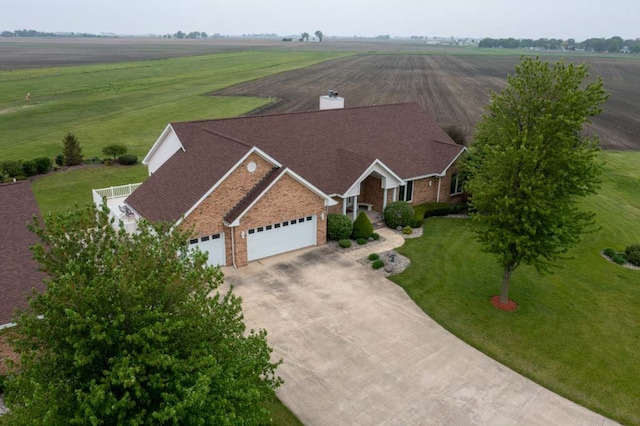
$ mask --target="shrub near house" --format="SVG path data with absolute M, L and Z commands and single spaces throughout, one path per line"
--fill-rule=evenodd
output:
M 367 239 L 371 237 L 373 233 L 373 226 L 365 212 L 360 212 L 353 224 L 352 238 L 357 239 Z

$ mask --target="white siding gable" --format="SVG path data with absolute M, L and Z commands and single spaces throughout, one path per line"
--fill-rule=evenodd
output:
M 180 149 L 184 150 L 184 148 L 178 137 L 171 126 L 170 124 L 161 135 L 143 160 L 143 164 L 148 166 L 149 175 L 153 174 L 163 164 Z

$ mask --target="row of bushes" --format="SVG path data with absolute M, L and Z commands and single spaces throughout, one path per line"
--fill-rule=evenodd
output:
M 394 229 L 401 228 L 407 233 L 406 228 L 418 228 L 422 226 L 426 217 L 443 216 L 452 213 L 459 213 L 467 210 L 467 204 L 458 204 L 451 206 L 446 203 L 428 203 L 413 207 L 410 203 L 403 201 L 399 201 L 388 204 L 383 213 L 384 220 L 387 226 Z M 337 241 L 350 238 L 356 239 L 361 238 L 368 239 L 373 233 L 373 226 L 364 212 L 361 212 L 353 223 L 349 216 L 338 214 L 329 214 L 328 217 L 327 229 L 328 239 Z
M 14 160 L 4 161 L 0 163 L 0 179 L 4 181 L 9 180 L 13 180 L 13 178 L 22 179 L 40 174 L 45 174 L 51 171 L 53 165 L 50 158 L 43 156 L 42 157 L 38 157 L 32 160 Z
M 358 245 L 364 245 L 371 241 L 375 241 L 379 240 L 380 236 L 376 233 L 375 232 L 367 239 L 363 238 L 359 238 L 355 240 Z M 343 239 L 338 240 L 338 245 L 342 248 L 350 248 L 353 244 L 351 239 L 347 238 Z
M 49 173 L 54 167 L 62 166 L 65 164 L 65 159 L 63 154 L 58 154 L 55 158 L 55 166 L 53 161 L 49 158 L 44 156 L 38 157 L 32 160 L 11 160 L 0 162 L 0 182 L 9 182 L 14 180 L 22 180 L 36 175 Z M 98 164 L 102 163 L 108 165 L 114 162 L 118 162 L 124 165 L 133 165 L 137 163 L 138 159 L 136 155 L 123 155 L 114 160 L 109 158 L 102 160 L 96 157 L 86 160 L 85 163 L 90 164 Z
M 604 254 L 609 258 L 615 263 L 618 264 L 623 265 L 628 262 L 636 266 L 640 266 L 640 245 L 631 245 L 626 248 L 624 252 L 618 252 L 614 249 L 608 248 L 604 250 Z
M 437 216 L 444 216 L 453 213 L 461 212 L 466 210 L 466 205 L 458 204 L 451 206 L 446 203 L 426 203 L 414 207 L 406 201 L 399 201 L 390 204 L 386 207 L 383 214 L 385 222 L 389 228 L 404 228 L 408 227 L 417 228 L 422 226 L 425 218 Z

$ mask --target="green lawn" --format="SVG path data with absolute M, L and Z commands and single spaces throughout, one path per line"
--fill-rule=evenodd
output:
M 72 167 L 66 170 L 60 170 L 38 178 L 31 184 L 40 210 L 43 215 L 58 212 L 63 212 L 73 208 L 77 204 L 92 203 L 92 189 L 96 189 L 142 182 L 148 175 L 147 168 L 139 164 L 134 166 L 106 166 L 100 165 L 92 166 Z
M 69 130 L 79 137 L 85 158 L 102 155 L 100 149 L 111 143 L 125 144 L 134 155 L 143 156 L 168 122 L 235 116 L 267 104 L 271 100 L 262 98 L 221 98 L 208 95 L 212 91 L 293 69 L 305 67 L 325 60 L 348 55 L 348 53 L 314 52 L 248 51 L 152 61 L 83 66 L 0 71 L 0 160 L 30 159 L 40 155 L 54 156 L 62 150 L 62 138 Z M 30 93 L 30 99 L 25 101 L 26 93 Z
M 602 154 L 607 162 L 601 192 L 585 201 L 585 207 L 597 212 L 601 230 L 585 236 L 582 243 L 570 252 L 573 259 L 562 262 L 563 268 L 551 275 L 541 276 L 532 268 L 522 266 L 513 275 L 510 297 L 518 303 L 519 310 L 511 314 L 492 308 L 490 297 L 500 293 L 501 271 L 492 255 L 484 254 L 468 229 L 468 219 L 432 218 L 426 220 L 423 237 L 408 241 L 398 251 L 412 259 L 412 265 L 403 273 L 393 278 L 425 312 L 454 334 L 495 359 L 550 389 L 578 403 L 623 423 L 640 425 L 640 363 L 637 358 L 640 351 L 640 271 L 627 269 L 609 262 L 600 255 L 600 251 L 608 247 L 622 250 L 628 245 L 640 242 L 640 152 L 607 152 Z

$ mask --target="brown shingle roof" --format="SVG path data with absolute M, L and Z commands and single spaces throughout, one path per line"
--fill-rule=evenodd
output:
M 249 151 L 251 147 L 235 140 L 223 137 L 187 123 L 176 123 L 172 125 L 186 151 L 180 150 L 165 163 L 125 200 L 140 215 L 153 222 L 159 221 L 176 222 Z
M 377 158 L 404 179 L 442 172 L 461 151 L 462 147 L 454 143 L 428 113 L 415 103 L 389 105 L 235 118 L 194 122 L 190 125 L 219 133 L 258 147 L 323 191 L 328 194 L 341 194 L 347 191 L 361 173 Z
M 41 216 L 29 182 L 21 182 L 16 184 L 0 185 L 0 204 L 2 208 L 2 217 L 0 221 L 0 238 L 2 242 L 0 246 L 0 297 L 0 325 L 10 323 L 15 309 L 25 310 L 28 306 L 27 298 L 33 288 L 39 291 L 43 291 L 45 287 L 43 280 L 46 275 L 38 270 L 38 263 L 32 259 L 32 252 L 28 249 L 38 241 L 38 237 L 27 229 L 27 223 L 31 222 L 34 215 Z
M 199 121 L 171 124 L 187 152 L 179 151 L 127 199 L 127 203 L 144 217 L 152 221 L 176 221 L 184 214 L 235 164 L 253 147 L 258 148 L 328 195 L 345 193 L 362 173 L 377 159 L 381 161 L 403 179 L 443 173 L 464 147 L 455 144 L 428 113 L 415 103 L 388 105 Z

